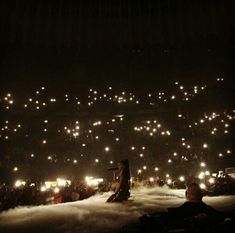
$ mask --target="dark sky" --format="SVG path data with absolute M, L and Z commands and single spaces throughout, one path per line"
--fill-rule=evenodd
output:
M 27 0 L 1 0 L 0 5 L 0 47 L 1 51 L 0 62 L 0 69 L 2 80 L 2 85 L 18 85 L 22 82 L 56 82 L 62 85 L 71 85 L 71 82 L 86 83 L 113 82 L 118 81 L 140 83 L 146 82 L 151 84 L 173 79 L 200 79 L 211 78 L 222 74 L 231 80 L 234 70 L 234 40 L 235 36 L 234 23 L 235 3 L 231 0 L 199 0 L 195 1 L 177 0 L 156 1 L 106 0 L 101 1 L 95 0 L 39 0 L 35 1 Z

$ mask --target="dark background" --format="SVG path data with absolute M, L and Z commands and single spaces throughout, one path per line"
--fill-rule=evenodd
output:
M 1 87 L 6 88 L 19 86 L 23 88 L 26 83 L 51 83 L 52 85 L 73 87 L 77 85 L 100 84 L 111 82 L 121 83 L 138 86 L 165 83 L 166 81 L 180 79 L 186 81 L 212 79 L 221 75 L 232 83 L 234 68 L 234 40 L 235 36 L 234 27 L 234 19 L 235 5 L 233 0 L 194 0 L 190 1 L 182 0 L 148 1 L 132 0 L 77 0 L 0 0 L 0 57 Z

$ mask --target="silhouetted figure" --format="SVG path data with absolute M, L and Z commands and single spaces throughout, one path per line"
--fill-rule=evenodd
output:
M 202 201 L 203 194 L 202 191 L 197 183 L 192 183 L 188 185 L 185 193 L 187 201 L 179 207 L 175 208 L 168 208 L 168 213 L 155 213 L 141 216 L 139 219 L 140 221 L 140 232 L 152 233 L 155 232 L 212 232 L 219 227 L 221 228 L 220 223 L 224 221 L 220 213 L 213 208 L 209 206 Z
M 129 165 L 129 161 L 127 160 L 122 160 L 117 164 L 117 168 L 115 171 L 115 182 L 116 184 L 115 189 L 115 193 L 108 198 L 107 202 L 121 202 L 127 200 L 130 196 L 130 176 Z
M 185 193 L 185 195 L 187 200 L 184 204 L 177 208 L 175 208 L 175 209 L 177 213 L 178 214 L 183 217 L 188 217 L 195 216 L 200 214 L 204 215 L 208 217 L 218 217 L 220 213 L 210 206 L 206 204 L 202 201 L 203 195 L 202 191 L 198 184 L 196 183 L 192 183 L 187 186 Z M 169 209 L 170 211 L 172 210 L 170 209 Z

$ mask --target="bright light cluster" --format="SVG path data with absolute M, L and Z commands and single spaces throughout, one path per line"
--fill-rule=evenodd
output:
M 208 172 L 212 164 L 226 164 L 226 159 L 232 158 L 233 151 L 228 139 L 231 133 L 235 118 L 235 109 L 212 110 L 217 106 L 208 106 L 209 111 L 198 109 L 198 114 L 191 113 L 188 107 L 189 102 L 196 108 L 192 100 L 197 96 L 207 98 L 208 93 L 206 84 L 188 85 L 176 81 L 169 89 L 163 88 L 152 91 L 148 90 L 144 93 L 123 88 L 121 90 L 109 85 L 103 88 L 90 88 L 86 93 L 85 97 L 67 91 L 61 95 L 51 91 L 49 87 L 43 86 L 35 89 L 24 98 L 16 100 L 12 97 L 18 96 L 12 91 L 4 94 L 1 98 L 1 105 L 4 112 L 1 124 L 0 140 L 10 149 L 21 148 L 22 144 L 26 149 L 21 151 L 16 155 L 12 152 L 3 156 L 11 160 L 10 172 L 21 175 L 27 167 L 37 168 L 37 163 L 43 161 L 51 166 L 71 165 L 71 169 L 78 169 L 82 166 L 86 166 L 100 172 L 110 165 L 116 163 L 121 159 L 129 157 L 133 174 L 140 177 L 151 177 L 151 182 L 155 181 L 158 176 L 167 177 L 169 183 L 173 182 L 173 172 L 179 182 L 184 182 L 191 165 L 195 166 L 197 171 L 195 176 L 204 182 L 205 177 L 213 182 Z M 220 85 L 224 78 L 218 78 L 216 85 Z M 47 190 L 47 184 L 41 188 Z M 21 157 L 22 163 L 16 157 Z M 220 139 L 223 143 L 217 143 Z M 185 168 L 185 174 L 181 173 Z

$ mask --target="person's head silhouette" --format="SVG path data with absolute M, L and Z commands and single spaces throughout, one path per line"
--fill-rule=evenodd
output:
M 202 201 L 203 194 L 201 189 L 200 186 L 196 183 L 192 183 L 188 185 L 185 193 L 186 197 L 187 200 L 191 202 L 198 202 Z

